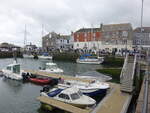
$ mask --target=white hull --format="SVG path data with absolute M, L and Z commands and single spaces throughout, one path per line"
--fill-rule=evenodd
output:
M 53 71 L 49 69 L 45 69 L 47 70 L 38 70 L 40 71 L 50 73 L 59 74 L 63 73 L 63 70 L 55 70 Z
M 15 80 L 22 80 L 23 79 L 21 73 L 20 74 L 12 73 L 11 71 L 3 69 L 2 72 L 3 70 L 3 75 L 8 78 Z
M 75 61 L 78 63 L 92 64 L 99 64 L 103 63 L 104 59 L 103 57 L 100 57 L 96 58 L 92 59 L 94 58 L 87 58 L 79 59 L 79 58 Z
M 103 62 L 101 61 L 87 61 L 77 60 L 77 63 L 86 64 L 101 64 Z
M 40 59 L 52 60 L 52 56 L 38 56 L 39 60 Z
M 32 55 L 23 55 L 24 58 L 34 58 L 34 56 Z

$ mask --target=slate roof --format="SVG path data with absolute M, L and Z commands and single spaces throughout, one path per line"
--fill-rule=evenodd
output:
M 76 33 L 81 32 L 94 32 L 101 31 L 101 29 L 99 28 L 82 28 L 77 31 L 76 32 Z

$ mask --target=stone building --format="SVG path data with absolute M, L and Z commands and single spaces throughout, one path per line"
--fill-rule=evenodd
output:
M 133 45 L 136 46 L 142 46 L 143 48 L 146 47 L 150 47 L 150 27 L 142 27 L 142 29 L 139 27 L 138 27 L 134 30 L 133 37 Z
M 120 50 L 125 49 L 131 50 L 132 48 L 132 27 L 130 23 L 124 23 L 122 24 L 114 24 L 102 25 L 102 49 L 110 49 L 112 51 L 114 49 Z
M 73 49 L 73 39 L 72 35 L 61 35 L 54 32 L 50 32 L 50 33 L 43 37 L 42 38 L 42 47 L 44 51 L 49 51 L 59 49 L 60 50 L 64 50 Z
M 50 32 L 50 33 L 43 37 L 42 38 L 42 45 L 43 51 L 49 51 L 53 49 L 57 48 L 57 46 L 56 41 L 59 36 L 59 35 L 54 32 Z

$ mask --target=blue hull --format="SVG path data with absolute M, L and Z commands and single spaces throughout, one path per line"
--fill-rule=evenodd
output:
M 98 96 L 105 95 L 107 91 L 107 89 L 100 89 L 98 90 L 93 92 L 87 93 L 82 93 L 88 96 L 93 97 Z

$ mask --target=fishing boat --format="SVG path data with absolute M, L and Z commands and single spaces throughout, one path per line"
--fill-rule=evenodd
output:
M 20 64 L 16 62 L 18 61 L 15 61 L 11 64 L 6 66 L 6 68 L 2 69 L 3 75 L 8 78 L 16 80 L 22 80 L 22 74 L 23 70 L 20 69 Z
M 82 93 L 91 97 L 96 97 L 94 96 L 102 95 L 106 94 L 108 88 L 109 90 L 110 86 L 110 85 L 106 83 L 98 81 L 93 81 L 89 83 L 85 82 L 78 81 L 74 80 L 64 80 L 63 84 L 62 82 L 58 83 L 58 88 L 62 88 L 62 89 L 66 88 L 73 87 L 73 86 L 79 88 Z
M 93 56 L 90 54 L 85 54 L 81 56 L 76 60 L 77 63 L 81 63 L 92 64 L 99 64 L 103 63 L 104 59 L 104 57 L 101 57 Z
M 46 63 L 46 68 L 45 69 L 41 69 L 40 67 L 40 71 L 51 73 L 63 73 L 63 70 L 59 68 L 58 68 L 56 63 Z
M 85 108 L 86 107 L 90 107 L 96 104 L 96 101 L 90 97 L 87 96 L 81 93 L 79 89 L 75 87 L 71 87 L 69 88 L 64 89 L 58 88 L 53 88 L 48 92 L 41 92 L 41 96 L 45 96 L 51 98 L 67 103 L 77 107 Z

